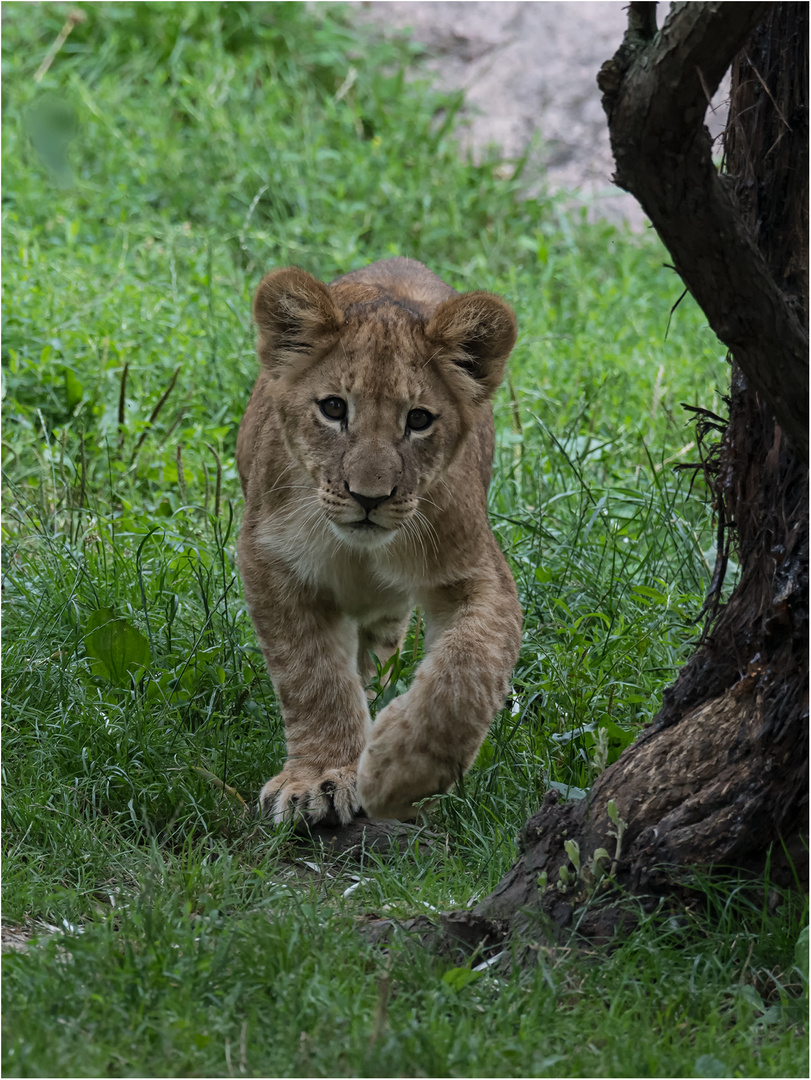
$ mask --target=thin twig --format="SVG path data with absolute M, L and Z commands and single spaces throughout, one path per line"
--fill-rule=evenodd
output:
M 39 83 L 47 72 L 73 29 L 78 24 L 86 21 L 86 14 L 78 8 L 72 10 L 68 15 L 67 19 L 41 64 L 34 76 L 34 82 Z
M 674 312 L 688 293 L 688 289 L 686 287 L 672 306 L 669 313 L 664 340 L 665 342 L 668 336 L 669 330 Z
M 707 84 L 701 68 L 696 64 L 696 69 L 702 89 L 704 93 L 706 101 L 708 107 L 711 107 L 712 101 L 712 95 Z
M 786 128 L 790 131 L 791 127 L 780 108 L 766 83 L 746 51 L 743 52 L 748 63 L 773 105 L 778 115 Z
M 147 421 L 147 426 L 139 438 L 130 460 L 130 465 L 132 465 L 141 447 L 149 434 L 156 419 L 173 390 L 182 367 L 178 366 L 175 371 L 166 390 L 153 409 Z

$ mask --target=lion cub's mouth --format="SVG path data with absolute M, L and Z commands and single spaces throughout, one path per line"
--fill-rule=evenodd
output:
M 363 547 L 378 546 L 387 544 L 394 536 L 397 530 L 377 523 L 367 518 L 358 521 L 338 523 L 332 523 L 334 528 L 343 539 Z

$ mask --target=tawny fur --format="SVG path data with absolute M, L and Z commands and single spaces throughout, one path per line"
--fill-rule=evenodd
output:
M 521 615 L 515 585 L 486 520 L 486 495 L 493 455 L 493 424 L 490 397 L 500 383 L 516 335 L 514 313 L 501 299 L 484 292 L 458 294 L 417 261 L 398 258 L 379 262 L 336 280 L 328 287 L 297 268 L 275 271 L 261 281 L 254 304 L 261 369 L 238 434 L 237 462 L 246 503 L 238 554 L 246 598 L 284 718 L 288 755 L 282 772 L 267 782 L 261 794 L 262 810 L 280 821 L 288 816 L 347 823 L 362 807 L 369 816 L 411 819 L 420 800 L 448 790 L 469 768 L 503 700 L 520 645 Z M 408 691 L 385 706 L 372 727 L 364 687 L 376 671 L 370 652 L 384 662 L 400 647 L 414 606 L 419 604 L 426 621 L 426 654 Z M 333 396 L 347 403 L 347 416 L 340 423 L 324 415 L 319 403 Z M 427 410 L 435 419 L 423 432 L 408 429 L 406 419 L 413 409 Z M 382 500 L 370 510 L 353 496 Z

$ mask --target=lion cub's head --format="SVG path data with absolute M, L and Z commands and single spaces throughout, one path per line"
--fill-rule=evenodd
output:
M 259 331 L 258 351 L 279 416 L 284 443 L 295 464 L 302 498 L 317 506 L 341 542 L 365 549 L 389 543 L 400 529 L 413 530 L 420 520 L 419 498 L 426 496 L 442 477 L 499 384 L 516 336 L 515 316 L 503 300 L 482 291 L 456 295 L 445 285 L 442 303 L 428 303 L 388 292 L 381 285 L 344 281 L 329 288 L 304 271 L 292 267 L 267 274 L 258 288 L 252 312 Z

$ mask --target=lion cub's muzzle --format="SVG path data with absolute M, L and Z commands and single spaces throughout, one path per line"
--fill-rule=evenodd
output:
M 321 493 L 329 521 L 342 539 L 363 547 L 375 546 L 388 543 L 399 529 L 412 515 L 416 500 L 402 494 L 397 485 L 386 491 L 377 486 L 357 484 L 355 488 L 345 479 L 341 484 L 342 491 L 336 490 L 337 485 L 331 485 L 331 491 Z
M 344 485 L 346 493 L 353 502 L 347 506 L 347 513 L 354 509 L 354 520 L 343 523 L 349 534 L 364 543 L 371 541 L 387 541 L 400 526 L 409 514 L 405 501 L 397 498 L 397 487 L 395 486 L 386 494 L 371 493 L 353 490 L 345 480 Z M 358 510 L 363 511 L 363 517 L 358 516 Z
M 366 512 L 368 517 L 370 512 L 378 507 L 396 495 L 397 490 L 396 486 L 387 494 L 376 496 L 370 496 L 351 490 L 347 481 L 345 483 L 345 489 L 348 493 Z

